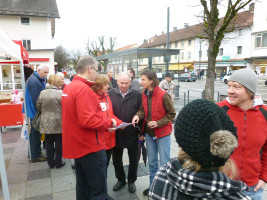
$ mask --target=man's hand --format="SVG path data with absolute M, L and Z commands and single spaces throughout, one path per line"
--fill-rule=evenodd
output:
M 265 182 L 264 181 L 260 179 L 255 188 L 254 189 L 255 192 L 259 190 L 260 188 L 264 189 L 265 185 Z
M 149 121 L 151 122 L 147 123 L 148 127 L 152 128 L 156 128 L 157 126 L 157 122 L 155 121 Z
M 115 128 L 108 128 L 108 131 L 111 132 L 115 131 Z
M 139 135 L 138 137 L 140 141 L 143 141 L 144 140 L 144 136 L 143 135 L 141 136 Z
M 132 120 L 132 123 L 135 128 L 135 124 L 139 122 L 139 117 L 136 115 L 135 115 Z
M 115 119 L 111 119 L 112 121 L 112 127 L 117 127 L 117 123 Z

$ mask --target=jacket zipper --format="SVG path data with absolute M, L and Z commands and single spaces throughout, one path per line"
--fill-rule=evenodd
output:
M 241 179 L 242 177 L 243 167 L 244 157 L 244 153 L 245 143 L 246 139 L 245 141 L 246 135 L 246 113 L 245 111 L 244 122 L 244 130 L 242 148 L 241 164 L 240 177 Z
M 95 131 L 97 144 L 99 145 L 98 137 L 97 132 L 97 130 Z
M 110 134 L 110 149 L 111 147 L 111 132 L 109 132 Z M 107 97 L 106 96 L 106 101 L 108 106 L 109 106 Z M 106 110 L 107 116 L 109 118 L 108 110 Z M 100 100 L 103 102 L 103 99 Z

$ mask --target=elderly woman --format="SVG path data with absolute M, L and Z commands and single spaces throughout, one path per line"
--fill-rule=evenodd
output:
M 106 118 L 115 119 L 117 123 L 117 125 L 119 125 L 123 122 L 117 118 L 113 113 L 112 103 L 108 94 L 107 93 L 109 86 L 109 82 L 110 80 L 108 76 L 103 74 L 99 74 L 96 79 L 95 82 L 95 83 L 92 87 L 92 88 L 96 93 L 100 103 L 100 108 L 101 106 L 103 113 L 104 111 L 104 115 Z M 115 129 L 113 128 L 111 128 L 105 131 L 105 133 L 106 148 L 107 162 L 107 167 L 108 167 L 112 152 L 112 148 L 116 145 L 115 142 Z
M 244 190 L 249 190 L 248 186 L 244 183 L 240 181 L 234 181 L 237 177 L 237 171 L 234 162 L 229 158 L 238 145 L 237 132 L 234 124 L 223 109 L 212 102 L 202 99 L 198 99 L 187 104 L 180 112 L 176 120 L 175 127 L 175 134 L 176 140 L 180 148 L 178 158 L 172 159 L 157 172 L 150 188 L 149 199 L 156 200 L 166 199 L 173 200 L 179 199 L 186 200 L 196 199 L 217 200 L 248 200 L 252 198 L 244 194 Z
M 46 145 L 47 161 L 50 168 L 54 167 L 59 168 L 66 164 L 62 161 L 62 111 L 61 107 L 62 83 L 61 77 L 54 75 L 50 75 L 48 82 L 49 84 L 46 89 L 41 92 L 39 97 L 37 101 L 37 110 L 41 111 L 40 128 L 40 133 L 45 133 Z M 54 153 L 57 154 L 54 159 Z

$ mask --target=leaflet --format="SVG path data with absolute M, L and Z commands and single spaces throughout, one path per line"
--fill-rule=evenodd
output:
M 115 126 L 115 130 L 127 127 L 127 126 L 132 125 L 132 123 L 128 123 L 124 122 L 123 123 L 116 127 Z

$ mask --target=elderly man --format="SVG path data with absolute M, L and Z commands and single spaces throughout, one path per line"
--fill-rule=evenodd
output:
M 105 136 L 105 129 L 109 128 L 116 127 L 116 121 L 113 119 L 104 118 L 103 112 L 101 108 L 100 103 L 97 98 L 96 94 L 90 87 L 93 85 L 98 73 L 97 67 L 98 65 L 97 61 L 91 56 L 86 55 L 81 57 L 78 62 L 76 68 L 77 75 L 74 78 L 72 82 L 65 87 L 62 96 L 62 126 L 63 148 L 63 158 L 75 159 L 76 183 L 76 199 L 79 200 L 90 199 L 99 200 L 110 199 L 107 194 L 106 169 Z
M 117 82 L 113 77 L 113 73 L 112 69 L 108 69 L 107 68 L 106 73 L 110 80 L 109 85 L 109 90 L 113 88 L 116 88 L 117 86 Z
M 129 126 L 124 129 L 116 131 L 116 145 L 113 149 L 113 162 L 115 169 L 116 179 L 117 177 L 118 181 L 114 186 L 112 190 L 117 191 L 123 187 L 126 183 L 126 178 L 123 166 L 122 158 L 123 154 L 123 149 L 127 147 L 129 158 L 128 185 L 129 192 L 133 193 L 136 191 L 135 182 L 137 178 L 138 156 L 138 133 L 133 126 Z M 113 110 L 114 115 L 124 122 L 131 123 L 133 117 L 138 110 L 141 104 L 142 100 L 142 96 L 140 92 L 132 89 L 131 85 L 131 78 L 129 72 L 123 72 L 118 75 L 118 87 L 115 88 L 109 91 L 110 98 L 112 102 Z
M 247 184 L 250 188 L 250 192 L 243 191 L 254 200 L 263 200 L 263 192 L 267 178 L 267 108 L 260 99 L 255 99 L 255 95 L 257 87 L 257 77 L 254 71 L 248 68 L 236 71 L 230 76 L 228 84 L 228 97 L 223 101 L 217 104 L 224 109 L 234 123 L 237 129 L 238 141 L 238 147 L 234 152 L 231 157 L 236 163 L 240 180 Z
M 32 125 L 32 121 L 36 113 L 36 106 L 37 100 L 41 91 L 45 89 L 45 84 L 46 78 L 49 72 L 49 67 L 46 65 L 41 64 L 37 69 L 37 72 L 34 72 L 31 77 L 27 80 L 26 86 L 25 99 L 26 105 L 27 115 L 30 119 L 30 123 L 31 125 L 29 138 L 30 146 L 31 162 L 39 162 L 46 161 L 46 158 L 41 155 L 41 143 L 40 139 L 41 135 L 39 131 L 35 130 L 33 126 Z
M 165 80 L 163 80 L 160 82 L 159 87 L 166 91 L 171 97 L 173 103 L 174 101 L 174 89 L 175 85 L 173 81 L 172 82 L 172 77 L 170 73 L 167 73 L 165 77 Z

